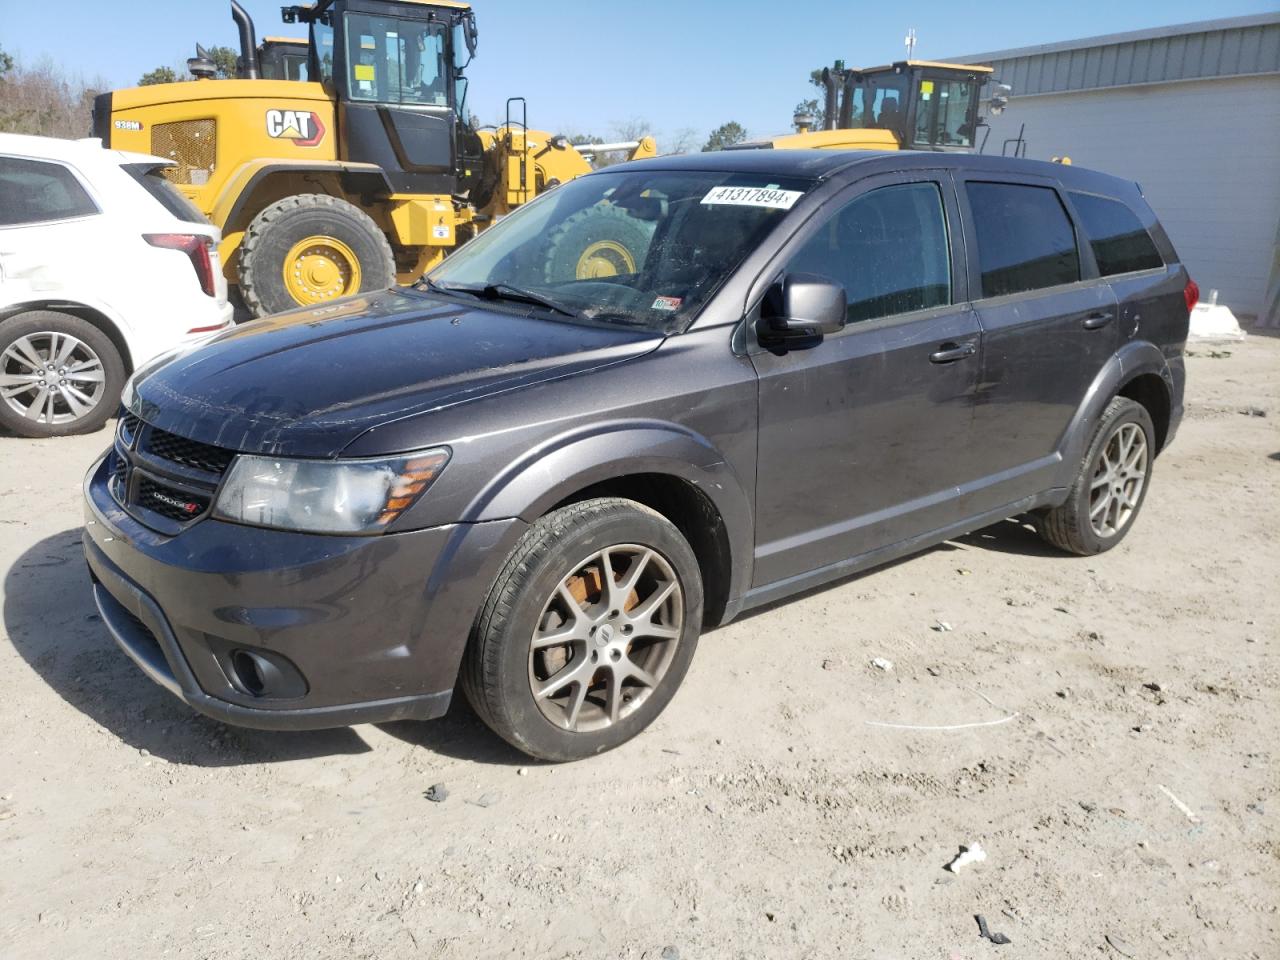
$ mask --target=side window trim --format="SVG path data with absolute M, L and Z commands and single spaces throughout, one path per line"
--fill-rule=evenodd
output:
M 1065 186 L 1058 179 L 1030 174 L 1012 174 L 997 170 L 970 169 L 953 171 L 953 178 L 956 195 L 964 225 L 964 243 L 968 254 L 967 275 L 973 303 L 1040 297 L 1048 294 L 1107 282 L 1108 278 L 1100 276 L 1092 249 L 1077 212 L 1070 203 Z M 1053 189 L 1072 227 L 1080 270 L 1080 279 L 1071 282 L 990 297 L 983 296 L 980 258 L 975 223 L 965 187 L 968 182 L 1020 185 Z
M 48 226 L 71 223 L 90 219 L 103 213 L 102 208 L 89 182 L 77 168 L 68 162 L 50 158 L 11 153 L 0 154 L 0 160 L 19 160 L 55 166 L 67 171 L 80 188 L 92 209 L 74 216 L 9 224 L 0 223 L 0 230 Z
M 872 319 L 851 324 L 839 333 L 830 335 L 835 338 L 870 329 L 877 329 L 903 322 L 911 322 L 933 315 L 954 311 L 968 304 L 969 281 L 966 271 L 965 245 L 961 232 L 960 212 L 948 168 L 922 168 L 918 170 L 868 176 L 845 185 L 826 198 L 777 250 L 754 280 L 747 297 L 744 321 L 747 333 L 746 344 L 749 353 L 762 349 L 755 339 L 754 322 L 766 293 L 781 275 L 783 269 L 815 234 L 855 200 L 880 188 L 913 183 L 932 183 L 937 187 L 943 204 L 944 224 L 948 238 L 951 285 L 951 303 Z

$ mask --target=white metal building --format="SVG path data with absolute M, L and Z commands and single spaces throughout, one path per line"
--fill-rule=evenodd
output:
M 985 153 L 1013 152 L 1018 144 L 1003 142 L 1025 129 L 1025 155 L 1039 160 L 1068 155 L 1072 162 L 1138 181 L 1206 299 L 1211 289 L 1240 316 L 1254 317 L 1269 325 L 1280 325 L 1280 12 L 1276 13 L 1200 22 L 1031 47 L 945 58 L 951 61 L 992 65 L 995 79 L 1013 87 L 1008 109 L 999 117 L 987 117 L 991 125 Z

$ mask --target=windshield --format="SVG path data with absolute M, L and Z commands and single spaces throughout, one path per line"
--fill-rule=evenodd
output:
M 447 106 L 447 75 L 444 56 L 445 25 L 438 23 L 413 21 L 394 17 L 349 13 L 345 17 L 348 92 L 351 99 L 391 103 L 407 103 Z
M 776 226 L 812 182 L 754 174 L 660 170 L 590 174 L 553 189 L 465 245 L 428 275 L 432 288 L 551 306 L 559 314 L 591 322 L 645 327 L 668 332 L 684 328 L 746 256 Z

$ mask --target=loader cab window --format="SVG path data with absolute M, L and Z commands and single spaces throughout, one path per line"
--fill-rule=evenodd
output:
M 348 13 L 345 17 L 346 82 L 348 95 L 352 100 L 445 107 L 449 105 L 448 90 L 448 73 L 445 57 L 445 28 L 443 24 L 364 14 Z
M 889 72 L 866 74 L 854 87 L 850 127 L 854 129 L 889 129 L 901 136 L 904 107 L 907 101 L 907 78 Z
M 969 148 L 973 147 L 976 122 L 976 86 L 970 81 L 951 81 L 922 78 L 917 85 L 915 109 L 915 128 L 913 134 L 913 144 L 920 145 Z
M 332 90 L 334 75 L 334 30 L 329 20 L 318 20 L 313 23 L 311 28 L 312 38 L 312 47 L 316 61 L 317 78 L 325 85 L 326 89 Z

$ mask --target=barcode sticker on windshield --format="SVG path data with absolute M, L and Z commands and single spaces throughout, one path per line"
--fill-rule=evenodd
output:
M 701 204 L 743 205 L 779 209 L 790 209 L 802 195 L 802 191 L 782 190 L 773 188 L 721 186 L 712 189 L 702 198 Z

